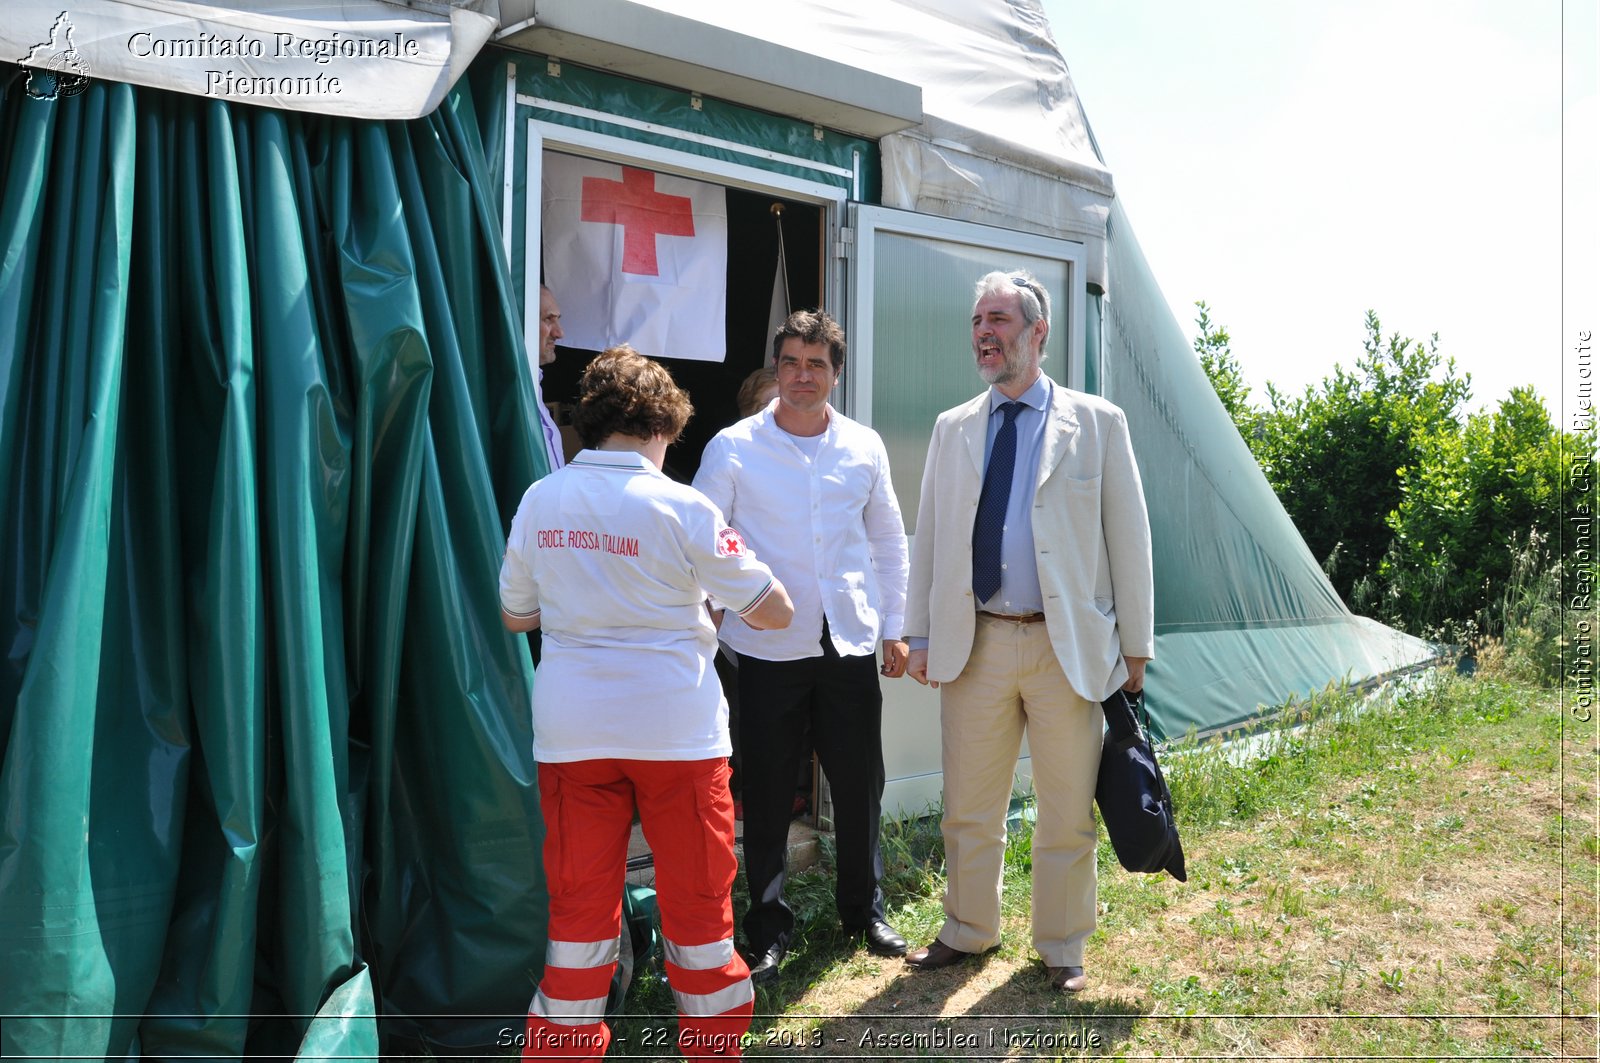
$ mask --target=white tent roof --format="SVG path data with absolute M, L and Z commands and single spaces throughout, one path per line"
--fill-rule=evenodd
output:
M 1097 159 L 1083 109 L 1038 0 L 607 0 L 502 0 L 503 43 L 788 114 L 881 139 L 885 206 L 1082 240 L 1088 247 L 1088 280 L 1105 285 L 1104 231 L 1112 193 L 1111 175 Z M 904 86 L 920 89 L 920 117 L 905 103 Z
M 977 135 L 978 145 L 991 152 L 1030 157 L 1033 162 L 1067 171 L 1072 179 L 1108 188 L 1105 170 L 1097 160 L 1067 67 L 1049 32 L 1046 16 L 1037 0 L 986 2 L 979 0 L 677 0 L 631 0 L 616 7 L 651 8 L 922 86 L 923 114 L 933 127 Z M 534 0 L 535 20 L 547 4 Z

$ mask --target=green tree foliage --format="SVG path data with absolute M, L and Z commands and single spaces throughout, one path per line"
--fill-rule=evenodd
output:
M 1494 631 L 1502 592 L 1513 575 L 1513 563 L 1537 554 L 1546 568 L 1560 561 L 1550 553 L 1560 519 L 1563 453 L 1593 453 L 1594 438 L 1563 437 L 1532 388 L 1517 388 L 1492 411 L 1466 415 L 1471 378 L 1439 353 L 1437 335 L 1425 344 L 1392 333 L 1385 340 L 1378 316 L 1368 311 L 1362 353 L 1349 371 L 1342 366 L 1298 396 L 1285 395 L 1269 384 L 1264 409 L 1251 404 L 1225 329 L 1215 325 L 1201 302 L 1195 348 L 1212 383 L 1297 527 L 1342 597 L 1354 609 L 1420 635 L 1470 635 L 1473 629 Z
M 1241 367 L 1231 351 L 1231 338 L 1227 330 L 1211 321 L 1207 304 L 1203 300 L 1196 302 L 1198 335 L 1194 342 L 1194 347 L 1204 369 L 1224 407 L 1247 440 L 1254 434 L 1258 413 L 1250 402 L 1250 387 L 1244 378 Z
M 1511 575 L 1512 554 L 1519 546 L 1541 551 L 1549 547 L 1561 512 L 1562 438 L 1535 392 L 1526 387 L 1513 389 L 1493 413 L 1474 413 L 1461 425 L 1428 433 L 1421 441 L 1421 460 L 1400 472 L 1401 501 L 1386 519 L 1394 538 L 1379 568 L 1379 582 L 1390 600 L 1374 603 L 1378 611 L 1430 628 L 1472 616 L 1495 597 Z

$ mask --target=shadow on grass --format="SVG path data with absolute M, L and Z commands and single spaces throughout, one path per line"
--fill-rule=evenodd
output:
M 959 1057 L 986 1047 L 985 1038 L 965 1016 L 940 1017 L 950 999 L 959 992 L 968 980 L 981 974 L 985 963 L 981 960 L 934 972 L 914 972 L 906 968 L 875 993 L 855 1002 L 849 1014 L 822 1016 L 808 1023 L 805 1014 L 794 1009 L 781 1016 L 780 1027 L 798 1027 L 797 1034 L 811 1056 L 860 1056 L 883 1052 L 883 1058 L 926 1054 L 930 1051 Z M 833 963 L 848 962 L 853 943 L 833 952 Z M 904 966 L 901 960 L 872 958 L 869 962 Z M 821 974 L 827 967 L 819 964 L 814 973 Z M 781 1008 L 783 1001 L 775 997 L 773 1003 Z
M 1015 971 L 1007 980 L 987 993 L 961 1021 L 985 1026 L 996 1048 L 1019 1051 L 1023 1057 L 1040 1056 L 1098 1057 L 1115 1053 L 1130 1040 L 1138 1022 L 1152 1009 L 1148 1000 L 1124 996 L 1107 997 L 1093 994 L 1068 995 L 1051 987 L 1043 964 L 1034 963 Z
M 857 1002 L 849 1015 L 808 1015 L 802 1010 L 781 1011 L 815 977 L 842 958 L 841 950 L 829 950 L 785 973 L 779 985 L 758 995 L 750 1056 L 802 1053 L 806 1057 L 902 1058 L 931 1056 L 944 1059 L 985 1058 L 1012 1055 L 1022 1058 L 1090 1058 L 1113 1055 L 1127 1044 L 1150 1004 L 1132 997 L 1068 997 L 1049 987 L 1041 967 L 1020 968 L 984 995 L 975 1005 L 946 1016 L 949 1003 L 971 980 L 983 977 L 989 964 L 1003 962 L 998 956 L 970 961 L 937 972 L 903 972 L 874 994 Z

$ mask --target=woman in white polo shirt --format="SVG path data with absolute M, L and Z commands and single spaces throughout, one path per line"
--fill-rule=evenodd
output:
M 667 446 L 678 438 L 692 410 L 665 368 L 624 346 L 605 351 L 583 372 L 573 423 L 586 449 L 526 491 L 514 520 L 501 573 L 502 620 L 512 631 L 543 630 L 543 650 L 533 698 L 534 749 L 546 828 L 544 863 L 551 901 L 545 974 L 529 1009 L 523 1057 L 600 1058 L 611 1040 L 602 1014 L 617 956 L 626 851 L 635 806 L 654 854 L 667 974 L 680 1010 L 679 1052 L 692 1059 L 737 1056 L 754 1000 L 746 966 L 733 947 L 731 887 L 736 870 L 726 707 L 712 662 L 717 637 L 706 606 L 732 609 L 755 628 L 783 628 L 793 614 L 787 593 L 705 496 L 661 473 Z

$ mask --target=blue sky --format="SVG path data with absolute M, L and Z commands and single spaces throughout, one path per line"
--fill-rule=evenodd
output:
M 1517 384 L 1532 384 L 1560 418 L 1563 360 L 1572 393 L 1577 328 L 1596 329 L 1600 227 L 1594 207 L 1600 182 L 1600 107 L 1596 93 L 1597 7 L 1591 0 L 1537 0 L 1519 5 L 1479 0 L 1304 0 L 1043 0 L 1051 23 L 1137 236 L 1180 323 L 1193 334 L 1194 300 L 1207 300 L 1214 320 L 1228 327 L 1257 402 L 1264 402 L 1266 380 L 1294 393 L 1360 355 L 1365 310 L 1376 309 L 1385 329 L 1423 340 L 1437 331 L 1441 352 L 1472 373 L 1476 406 L 1493 406 Z

